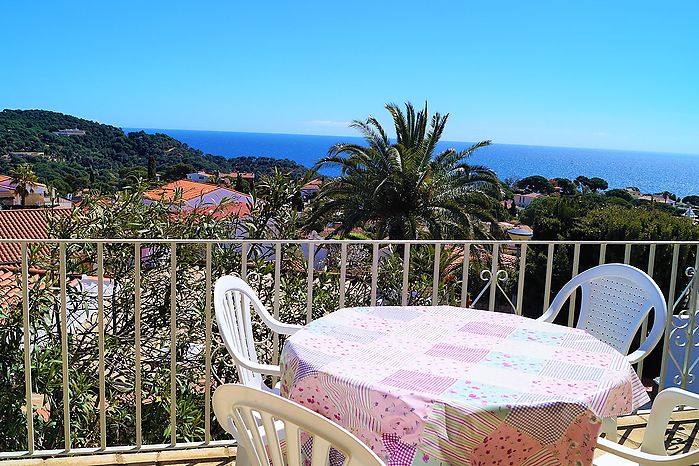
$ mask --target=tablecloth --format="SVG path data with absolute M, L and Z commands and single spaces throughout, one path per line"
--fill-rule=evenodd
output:
M 583 331 L 507 314 L 446 306 L 424 307 L 385 307 L 344 308 L 308 324 L 285 342 L 281 357 L 282 378 L 281 394 L 339 423 L 368 445 L 390 465 L 528 465 L 591 464 L 602 417 L 625 415 L 649 401 L 647 393 L 629 363 L 620 353 Z

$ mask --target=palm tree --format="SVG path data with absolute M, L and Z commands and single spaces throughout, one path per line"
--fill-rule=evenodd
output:
M 366 226 L 374 229 L 376 238 L 403 239 L 431 238 L 436 239 L 450 238 L 455 239 L 486 235 L 481 229 L 479 220 L 494 220 L 490 212 L 500 196 L 499 182 L 494 172 L 484 166 L 467 164 L 467 159 L 478 149 L 489 145 L 490 141 L 479 142 L 462 151 L 448 149 L 435 154 L 436 148 L 449 116 L 436 113 L 429 119 L 427 102 L 423 110 L 417 112 L 409 102 L 404 113 L 395 103 L 386 105 L 395 125 L 396 139 L 394 144 L 376 118 L 370 116 L 366 121 L 355 121 L 350 125 L 363 135 L 367 145 L 349 144 L 337 144 L 314 166 L 316 170 L 326 166 L 340 166 L 341 176 L 326 182 L 315 199 L 308 223 L 312 225 L 322 221 L 335 220 L 342 223 L 337 232 L 345 236 L 355 227 Z
M 31 166 L 29 163 L 22 163 L 10 171 L 10 176 L 12 181 L 15 185 L 15 192 L 21 196 L 21 205 L 25 207 L 26 196 L 30 193 L 29 188 L 38 182 L 38 179 Z

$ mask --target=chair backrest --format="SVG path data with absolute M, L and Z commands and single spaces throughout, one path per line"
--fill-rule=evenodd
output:
M 229 276 L 223 276 L 217 280 L 214 289 L 214 304 L 217 324 L 224 343 L 236 363 L 241 383 L 261 389 L 264 383 L 261 374 L 244 367 L 240 363 L 241 361 L 258 362 L 253 333 L 251 317 L 251 306 L 267 325 L 274 326 L 274 319 L 268 312 L 255 293 L 249 285 L 239 277 Z
M 650 352 L 662 336 L 667 316 L 667 307 L 662 293 L 653 279 L 640 269 L 626 264 L 604 264 L 584 271 L 569 281 L 561 290 L 550 307 L 558 310 L 573 292 L 580 286 L 582 292 L 580 314 L 576 327 L 584 329 L 592 335 L 610 345 L 623 354 L 628 354 L 631 344 L 641 325 L 652 309 L 654 311 L 652 328 L 647 337 L 641 341 L 640 352 Z
M 226 431 L 233 434 L 244 449 L 252 463 L 262 466 L 303 466 L 302 449 L 306 441 L 311 441 L 312 450 L 309 466 L 327 466 L 331 447 L 346 458 L 342 464 L 348 466 L 383 466 L 384 464 L 376 454 L 349 432 L 320 415 L 302 406 L 278 396 L 256 389 L 236 384 L 226 384 L 217 388 L 213 396 L 213 406 L 217 420 Z M 284 452 L 274 421 L 283 421 L 285 451 Z M 305 433 L 302 440 L 301 432 Z

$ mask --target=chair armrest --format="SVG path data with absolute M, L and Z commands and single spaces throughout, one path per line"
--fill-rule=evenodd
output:
M 281 377 L 280 367 L 275 365 L 257 363 L 252 361 L 246 360 L 235 360 L 236 364 L 254 372 L 269 375 Z
M 279 334 L 288 335 L 292 335 L 303 328 L 303 326 L 295 324 L 290 324 L 284 323 L 277 321 L 272 322 L 267 322 L 270 328 L 275 332 Z
M 644 349 L 639 348 L 633 352 L 626 356 L 627 361 L 632 365 L 637 363 L 643 359 L 648 356 L 649 352 Z

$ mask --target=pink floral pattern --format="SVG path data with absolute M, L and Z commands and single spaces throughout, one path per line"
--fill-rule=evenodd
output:
M 444 466 L 458 464 L 487 465 L 590 464 L 601 418 L 630 412 L 649 400 L 642 385 L 622 355 L 584 332 L 517 316 L 467 309 L 440 306 L 402 308 L 396 307 L 343 309 L 313 322 L 287 340 L 282 355 L 281 394 L 346 427 L 390 465 Z M 545 422 L 546 416 L 554 416 L 558 422 Z

